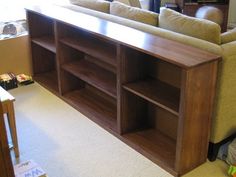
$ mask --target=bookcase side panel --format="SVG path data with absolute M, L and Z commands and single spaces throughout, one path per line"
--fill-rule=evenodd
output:
M 180 106 L 180 114 L 179 119 L 176 158 L 175 169 L 179 174 L 183 174 L 191 170 L 206 161 L 208 147 L 210 126 L 211 116 L 212 116 L 213 100 L 216 86 L 217 62 L 212 62 L 207 64 L 198 66 L 198 67 L 187 70 L 182 71 L 181 101 Z

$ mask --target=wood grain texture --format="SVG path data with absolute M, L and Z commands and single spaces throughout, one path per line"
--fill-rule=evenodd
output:
M 176 65 L 185 68 L 194 67 L 201 64 L 209 62 L 213 60 L 218 60 L 216 55 L 200 49 L 195 48 L 189 45 L 181 44 L 181 43 L 163 38 L 128 27 L 107 21 L 96 17 L 81 13 L 72 11 L 68 9 L 57 6 L 33 6 L 26 8 L 28 12 L 34 15 L 36 14 L 39 16 L 47 16 L 48 19 L 52 18 L 57 21 L 61 22 L 72 27 L 76 27 L 78 31 L 79 30 L 88 32 L 94 36 L 94 38 L 101 38 L 124 45 L 127 47 L 130 47 L 142 52 Z M 77 20 L 82 19 L 84 20 Z
M 157 130 L 153 129 L 146 129 L 148 130 L 139 131 L 126 134 L 123 137 L 132 143 L 135 149 L 139 149 L 142 153 L 146 153 L 150 157 L 156 161 L 162 166 L 167 166 L 173 169 L 174 165 L 175 157 L 175 144 L 176 142 L 170 138 L 169 138 Z
M 48 88 L 89 118 L 156 163 L 175 176 L 182 175 L 205 161 L 207 149 L 211 116 L 215 87 L 217 66 L 220 57 L 216 55 L 199 49 L 120 25 L 98 18 L 59 7 L 50 6 L 27 8 L 27 14 L 30 22 L 31 40 L 51 36 L 55 36 L 56 53 L 50 51 L 47 46 L 51 45 L 50 40 L 41 42 L 32 41 L 32 53 L 34 73 L 38 81 Z M 34 20 L 45 21 L 43 25 L 48 27 L 38 27 Z
M 7 137 L 5 125 L 4 121 L 3 114 L 2 104 L 0 102 L 0 173 L 1 177 L 14 177 L 14 176 L 13 166 L 11 160 L 9 147 Z
M 42 36 L 44 37 L 33 38 L 32 41 L 33 42 L 36 44 L 37 44 L 42 47 L 49 50 L 50 51 L 54 53 L 56 53 L 56 48 L 55 41 L 53 37 L 54 36 Z
M 149 127 L 153 127 L 165 135 L 176 141 L 177 137 L 178 123 L 179 117 L 173 114 L 168 111 L 157 106 L 152 104 L 149 104 L 148 111 L 148 115 Z
M 29 34 L 31 38 L 36 38 L 44 36 L 49 36 L 53 37 L 54 35 L 54 26 L 53 24 L 54 22 L 55 21 L 50 18 L 40 18 L 42 17 L 34 13 L 30 13 L 30 16 L 27 10 L 26 12 L 27 22 L 28 22 Z
M 152 79 L 145 79 L 147 80 L 130 83 L 126 84 L 122 87 L 125 89 L 143 98 L 160 107 L 170 112 L 175 115 L 179 116 L 179 99 L 180 93 L 179 89 L 173 87 L 160 81 Z
M 113 66 L 116 66 L 116 59 L 115 61 L 116 55 L 116 51 L 114 46 L 112 49 L 112 46 L 105 43 L 100 42 L 100 45 L 98 41 L 93 41 L 89 39 L 84 39 L 80 37 L 81 38 L 76 38 L 76 40 L 73 38 L 65 38 L 60 40 L 60 42 L 61 42 L 78 50 L 88 54 L 94 57 L 98 58 L 103 61 Z
M 88 83 L 97 88 L 101 90 L 111 96 L 115 98 L 116 98 L 116 75 L 107 71 L 108 70 L 103 69 L 96 65 L 92 63 L 85 60 L 79 60 L 77 61 L 71 62 L 62 66 L 63 69 Z
M 38 45 L 34 43 L 32 43 L 31 46 L 32 61 L 34 74 L 40 74 L 38 73 L 48 72 L 54 70 L 56 70 L 56 57 L 55 53 L 50 52 L 50 51 L 45 49 Z
M 191 170 L 206 161 L 208 147 L 210 123 L 211 118 L 212 114 L 213 101 L 216 85 L 217 65 L 216 61 L 193 69 L 187 70 L 183 70 L 182 75 L 183 81 L 182 79 L 180 114 L 178 128 L 177 149 L 176 154 L 176 158 L 175 169 L 179 174 L 183 174 L 190 170 Z
M 35 74 L 33 78 L 34 78 L 34 80 L 38 82 L 48 89 L 49 90 L 56 94 L 60 93 L 59 92 L 58 84 L 57 73 L 56 71 L 52 71 L 43 73 L 37 74 Z
M 116 108 L 116 104 L 113 102 L 111 102 L 103 96 L 94 92 L 90 89 L 89 88 L 85 88 L 85 89 L 76 90 L 68 93 L 63 96 L 64 99 L 74 107 L 80 111 L 82 113 L 89 117 L 100 125 L 104 126 L 116 132 L 117 130 Z

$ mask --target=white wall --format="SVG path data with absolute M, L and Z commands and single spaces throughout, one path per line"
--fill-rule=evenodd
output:
M 236 0 L 230 0 L 229 12 L 229 16 L 228 20 L 229 26 L 236 27 Z

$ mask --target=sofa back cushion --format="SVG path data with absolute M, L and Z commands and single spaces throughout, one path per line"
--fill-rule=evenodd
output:
M 147 10 L 141 9 L 136 7 L 132 7 L 116 1 L 112 1 L 110 5 L 110 14 L 122 17 L 136 21 L 144 23 L 155 26 L 159 25 L 158 24 L 158 14 Z
M 220 44 L 221 43 L 220 32 L 221 34 L 221 29 L 219 25 L 215 23 L 208 20 L 203 19 L 199 19 L 192 17 L 187 16 L 179 13 L 170 9 L 165 8 L 161 8 L 161 11 L 159 17 L 159 27 L 176 32 L 184 34 L 190 36 L 208 41 L 216 44 Z
M 113 0 L 115 1 L 123 3 L 130 6 L 135 7 L 141 8 L 141 5 L 139 0 Z
M 225 44 L 233 41 L 236 41 L 236 28 L 235 28 L 231 30 L 223 33 L 221 35 L 221 44 Z
M 110 2 L 103 0 L 70 0 L 70 3 L 76 5 L 80 6 L 94 10 L 106 13 L 109 13 L 110 9 Z

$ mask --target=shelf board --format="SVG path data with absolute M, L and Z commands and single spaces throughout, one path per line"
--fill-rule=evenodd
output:
M 64 38 L 59 41 L 73 48 L 83 52 L 98 59 L 115 67 L 116 67 L 116 51 L 113 50 L 112 51 L 110 46 L 106 44 L 100 44 L 96 43 L 84 38 L 80 38 L 77 40 L 70 38 Z
M 117 120 L 116 116 L 117 112 L 116 109 L 116 105 L 105 99 L 99 95 L 87 89 L 79 89 L 81 90 L 76 90 L 65 94 L 63 97 L 66 101 L 82 113 L 87 116 L 95 122 L 102 126 L 111 130 L 115 132 L 117 132 Z
M 147 80 L 130 83 L 123 85 L 123 88 L 128 91 L 134 94 L 139 96 L 148 101 L 168 111 L 175 115 L 179 116 L 179 106 L 180 94 L 180 90 L 163 82 L 157 80 L 151 79 L 147 79 Z
M 49 71 L 51 72 L 47 72 L 38 74 L 34 74 L 34 77 L 33 77 L 35 81 L 36 81 L 43 86 L 48 89 L 52 92 L 57 95 L 59 94 L 58 83 L 57 79 L 57 75 L 56 71 Z
M 125 134 L 123 135 L 124 141 L 125 141 L 132 147 L 142 154 L 149 158 L 153 161 L 173 174 L 175 174 L 174 167 L 175 163 L 176 143 L 174 140 L 164 135 L 160 132 L 158 130 L 152 129 L 147 129 L 145 130 L 144 130 L 132 133 Z
M 55 41 L 53 37 L 54 36 L 44 36 L 40 37 L 34 38 L 32 40 L 33 43 L 37 44 L 46 49 L 54 53 L 56 53 L 56 48 Z
M 115 98 L 117 97 L 116 84 L 116 75 L 94 64 L 83 59 L 76 61 L 65 64 L 62 67 L 63 69 L 81 79 L 100 90 L 112 97 Z

